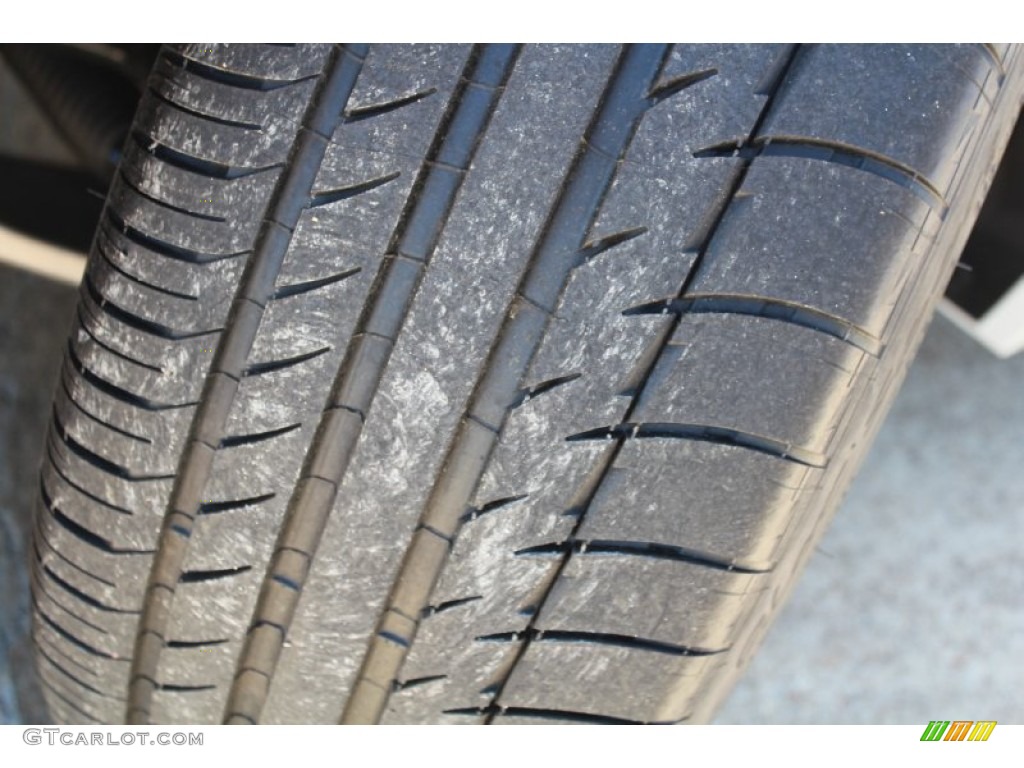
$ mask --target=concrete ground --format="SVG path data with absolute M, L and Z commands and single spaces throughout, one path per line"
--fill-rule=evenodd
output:
M 718 717 L 722 723 L 926 723 L 932 719 L 992 719 L 1003 723 L 1024 721 L 1024 559 L 1019 555 L 1024 529 L 1024 356 L 999 362 L 941 318 L 935 322 L 889 418 L 856 483 L 767 641 Z M 75 302 L 76 289 L 13 269 L 0 266 L 0 580 L 0 723 L 43 722 L 46 717 L 30 662 L 26 558 L 39 462 L 55 379 Z M 22 150 L 54 156 L 55 140 L 0 69 L 0 149 L 15 142 Z

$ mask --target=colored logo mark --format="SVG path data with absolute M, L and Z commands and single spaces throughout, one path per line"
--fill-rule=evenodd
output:
M 987 741 L 998 721 L 930 721 L 921 737 L 920 741 Z

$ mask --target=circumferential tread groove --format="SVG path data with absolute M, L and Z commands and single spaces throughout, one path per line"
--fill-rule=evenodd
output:
M 529 312 L 520 312 L 523 300 L 549 317 L 566 289 L 571 272 L 587 260 L 579 256 L 587 248 L 589 232 L 642 118 L 659 101 L 651 95 L 670 52 L 670 46 L 625 46 L 582 138 L 580 153 L 575 157 L 540 238 L 535 247 L 498 336 L 488 355 L 487 372 L 496 369 L 495 361 L 515 360 L 515 366 L 502 377 L 483 375 L 474 388 L 463 422 L 450 446 L 441 474 L 435 483 L 419 522 L 453 538 L 470 500 L 445 498 L 445 476 L 465 473 L 474 481 L 459 484 L 473 490 L 484 469 L 478 458 L 480 448 L 469 439 L 470 422 L 481 423 L 491 431 L 487 453 L 493 450 L 500 427 L 510 410 L 506 407 L 497 424 L 479 416 L 486 403 L 513 403 L 523 377 L 541 341 L 548 319 L 529 335 L 528 346 L 516 341 L 520 325 L 535 322 Z M 377 692 L 389 689 L 404 659 L 405 653 L 384 653 L 376 636 L 371 640 L 355 686 L 342 712 L 342 723 L 376 723 L 380 718 L 388 701 Z M 419 602 L 418 612 L 425 607 L 444 563 L 430 558 L 426 570 L 421 565 L 423 539 L 414 539 L 402 562 L 380 621 L 386 621 L 387 612 L 398 600 Z M 410 570 L 417 572 L 414 597 L 402 595 L 401 590 L 410 590 Z M 413 625 L 407 643 L 416 635 Z M 706 78 L 694 77 L 693 83 Z
M 677 294 L 680 298 L 686 296 L 700 271 L 706 254 L 727 212 L 739 194 L 754 158 L 746 158 L 733 173 L 732 181 L 697 245 L 693 263 Z M 749 144 L 757 138 L 772 109 L 786 79 L 801 51 L 800 46 L 792 46 L 773 74 L 773 81 L 766 86 L 767 96 L 744 143 Z M 598 464 L 596 480 L 590 485 L 586 498 L 580 507 L 567 540 L 571 541 L 577 538 L 596 495 L 613 468 L 629 435 L 619 434 L 612 448 Z M 647 366 L 634 391 L 623 417 L 623 422 L 628 422 L 641 400 L 651 376 L 681 321 L 681 314 L 673 318 L 667 331 L 661 335 L 657 352 L 645 361 Z M 570 550 L 562 555 L 543 583 L 540 597 L 525 629 L 526 633 L 535 629 L 538 617 L 573 556 Z M 496 684 L 491 700 L 491 706 L 500 708 L 502 693 L 531 644 L 531 639 L 528 635 L 517 648 L 500 681 Z M 490 724 L 496 715 L 493 711 L 484 722 Z
M 101 722 L 121 700 L 128 724 L 190 714 L 240 724 L 287 720 L 294 696 L 300 713 L 352 723 L 459 718 L 491 723 L 663 724 L 707 718 L 725 680 L 742 667 L 825 511 L 848 478 L 887 402 L 928 298 L 971 200 L 986 186 L 981 159 L 1024 86 L 1022 51 L 985 44 L 942 51 L 854 53 L 796 45 L 737 52 L 629 44 L 577 53 L 492 44 L 427 51 L 422 63 L 393 49 L 338 45 L 301 49 L 163 48 L 95 237 L 47 437 L 33 532 L 32 606 L 43 684 L 56 717 Z M 882 97 L 864 94 L 885 64 L 915 109 L 870 118 Z M 904 124 L 935 133 L 929 146 L 904 129 Z M 651 695 L 615 699 L 626 684 Z M 414 469 L 406 487 L 386 471 Z M 845 98 L 822 104 L 823 83 Z
M 318 543 L 352 450 L 361 432 L 363 417 L 368 410 L 390 356 L 391 342 L 401 327 L 459 189 L 517 57 L 520 47 L 513 45 L 475 46 L 424 160 L 383 260 L 336 376 L 318 436 L 306 454 L 299 481 L 317 478 L 328 483 L 329 491 L 319 503 L 298 508 L 295 495 L 290 502 L 236 669 L 259 669 L 272 676 L 279 653 L 273 654 L 269 670 L 259 666 L 253 633 L 270 611 L 268 583 L 272 582 L 279 561 L 296 531 L 315 531 L 314 541 Z M 238 716 L 257 722 L 265 702 L 266 688 L 248 689 L 240 673 L 235 679 L 225 710 L 224 723 Z M 338 444 L 331 445 L 319 437 L 332 410 L 347 409 L 361 416 L 356 426 L 337 435 Z M 358 342 L 370 334 L 386 341 L 386 353 L 377 360 L 360 360 Z M 275 599 L 272 609 L 277 616 L 283 610 L 291 616 L 303 586 Z M 330 466 L 328 475 L 312 473 L 322 455 L 330 452 L 344 458 Z M 395 275 L 394 266 L 401 258 L 415 265 L 416 277 L 411 281 Z M 467 90 L 484 86 L 485 99 L 462 99 Z M 423 193 L 434 183 L 439 190 L 428 200 Z M 277 639 L 277 652 L 284 643 L 285 627 Z M 452 162 L 438 163 L 440 157 Z M 305 554 L 312 558 L 315 550 Z M 390 642 L 401 642 L 396 636 Z
M 214 453 L 209 446 L 221 444 L 229 412 L 237 393 L 237 384 L 232 387 L 228 397 L 208 398 L 225 376 L 237 383 L 253 345 L 264 310 L 273 296 L 275 283 L 300 216 L 311 198 L 313 185 L 334 128 L 338 125 L 363 65 L 366 51 L 365 45 L 332 47 L 304 114 L 289 155 L 277 179 L 256 240 L 235 296 L 235 306 L 248 306 L 248 321 L 231 323 L 220 336 L 201 402 L 196 410 L 165 515 L 158 551 L 151 568 L 148 589 L 167 588 L 174 597 L 174 586 L 180 582 L 223 578 L 252 568 L 248 565 L 228 572 L 185 572 L 183 567 L 193 524 L 206 500 L 201 496 L 212 469 Z M 126 714 L 128 723 L 148 723 L 155 687 L 147 681 L 154 680 L 162 645 L 148 641 L 149 634 L 164 638 L 168 614 L 147 601 L 136 635 L 136 646 L 129 680 L 130 694 Z M 194 67 L 190 59 L 182 65 L 203 76 L 217 78 L 226 84 L 266 90 L 267 81 L 252 77 L 242 81 L 202 66 Z M 274 85 L 288 85 L 308 78 Z

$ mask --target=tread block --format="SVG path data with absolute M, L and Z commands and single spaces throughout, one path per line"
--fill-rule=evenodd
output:
M 49 569 L 65 582 L 86 596 L 118 610 L 135 611 L 140 610 L 142 601 L 141 595 L 127 593 L 119 589 L 116 582 L 106 576 L 92 570 L 89 563 L 80 564 L 69 555 L 58 552 L 48 544 L 41 533 L 36 533 L 38 556 L 36 560 L 36 567 Z
M 310 665 L 285 648 L 276 674 L 291 677 L 301 668 L 307 691 L 321 691 L 332 702 L 350 684 L 386 591 L 377 586 L 381 573 L 395 573 L 444 454 L 437 446 L 437 436 L 450 434 L 461 420 L 462 411 L 525 262 L 545 221 L 545 214 L 578 147 L 588 114 L 565 99 L 566 92 L 589 104 L 597 100 L 616 54 L 613 48 L 591 47 L 585 59 L 568 47 L 544 46 L 525 50 L 512 73 L 457 196 L 388 366 L 320 545 L 320 551 L 354 551 L 343 567 L 324 558 L 314 560 L 290 635 L 298 647 L 314 637 L 321 643 L 324 673 L 309 674 Z M 274 688 L 263 717 L 272 722 L 290 721 L 306 711 L 310 720 L 337 715 L 341 705 L 316 702 L 312 692 L 292 702 L 278 700 Z M 524 119 L 540 111 L 546 119 L 531 121 L 531 131 L 522 132 Z M 363 606 L 361 611 L 337 611 L 340 604 Z M 522 207 L 521 200 L 543 197 L 535 206 Z M 338 584 L 343 584 L 345 597 L 339 600 Z M 334 636 L 317 627 L 333 627 Z M 401 179 L 374 191 L 386 190 Z
M 346 109 L 347 119 L 336 130 L 325 168 L 334 167 L 345 153 L 362 150 L 418 160 L 426 153 L 437 126 L 470 52 L 469 45 L 429 45 L 383 44 L 371 46 L 362 73 Z M 351 114 L 393 103 L 405 97 L 430 91 L 434 93 L 389 111 L 378 111 L 353 122 Z
M 777 441 L 788 448 L 813 453 L 815 461 L 827 460 L 830 443 L 846 406 L 843 395 L 853 382 L 865 353 L 846 343 L 812 330 L 771 319 L 733 315 L 684 316 L 649 380 L 630 422 L 711 425 Z M 756 379 L 748 375 L 753 370 L 760 372 Z
M 117 270 L 130 282 L 178 297 L 195 300 L 190 308 L 193 314 L 203 319 L 206 327 L 216 325 L 218 319 L 226 316 L 231 299 L 233 287 L 238 281 L 246 264 L 248 254 L 203 264 L 191 263 L 186 261 L 169 259 L 140 243 L 132 240 L 108 223 L 100 225 L 97 235 L 98 258 L 116 266 Z
M 288 499 L 287 488 L 293 487 L 298 478 L 302 453 L 301 448 L 311 441 L 315 424 L 308 424 L 300 428 L 264 441 L 222 449 L 215 453 L 210 478 L 204 489 L 204 504 L 276 493 L 274 497 L 254 506 L 212 515 L 200 515 L 197 529 L 189 547 L 187 566 L 202 569 L 233 568 L 241 565 L 266 562 L 272 550 Z
M 192 638 L 227 639 L 231 642 L 243 637 L 253 608 L 262 574 L 254 568 L 203 581 L 181 582 L 176 586 L 173 610 L 165 632 L 166 638 Z M 213 613 L 207 609 L 212 601 L 223 608 Z
M 586 649 L 576 642 L 542 641 L 530 643 L 501 693 L 498 706 L 568 711 L 649 723 L 675 722 L 687 717 L 700 680 L 700 673 L 711 657 L 691 656 L 670 656 L 653 651 L 598 644 L 587 645 Z
M 664 643 L 701 651 L 719 651 L 728 647 L 738 620 L 747 604 L 745 597 L 749 592 L 764 588 L 764 575 L 730 572 L 696 564 L 641 556 L 572 555 L 547 599 L 535 625 L 542 632 L 591 632 Z
M 444 662 L 456 668 L 461 657 L 471 654 L 472 641 L 478 636 L 510 632 L 519 630 L 536 606 L 531 598 L 536 597 L 537 587 L 553 574 L 555 562 L 547 558 L 515 557 L 492 548 L 490 552 L 493 556 L 489 573 L 481 574 L 481 579 L 470 581 L 464 575 L 464 553 L 454 553 L 456 567 L 449 578 L 444 573 L 431 598 L 431 606 L 440 606 L 474 596 L 481 599 L 424 616 L 421 620 L 419 634 L 402 670 L 403 678 L 415 678 L 436 674 L 439 670 L 427 668 L 432 664 L 437 665 L 437 660 L 431 658 L 427 649 L 438 643 L 450 644 L 450 650 Z M 487 587 L 499 578 L 518 587 L 513 593 Z M 423 643 L 423 652 L 415 647 Z
M 64 596 L 58 597 L 54 588 L 40 588 L 35 591 L 34 597 L 37 609 L 47 614 L 51 620 L 58 624 L 66 631 L 83 643 L 104 653 L 116 656 L 127 657 L 132 653 L 133 639 L 131 634 L 118 630 L 123 628 L 116 625 L 103 626 L 103 617 L 89 616 L 82 608 L 81 602 Z
M 106 655 L 98 655 L 106 652 L 101 649 L 88 646 L 68 629 L 71 625 L 45 609 L 36 611 L 34 630 L 39 643 L 83 680 L 108 690 L 117 690 L 118 684 L 127 688 L 130 656 L 116 657 L 112 654 Z
M 304 109 L 315 86 L 315 80 L 301 80 L 287 87 L 264 91 L 248 90 L 243 98 L 238 98 L 238 89 L 232 84 L 216 81 L 185 69 L 164 57 L 160 57 L 155 63 L 147 89 L 151 97 L 163 102 L 168 109 L 207 119 L 216 124 L 242 128 L 271 135 L 277 134 L 288 135 L 298 129 L 297 115 Z
M 177 647 L 173 645 L 166 645 L 161 653 L 157 674 L 158 682 L 193 688 L 199 688 L 211 684 L 211 681 L 229 679 L 234 673 L 235 660 L 240 649 L 240 645 L 236 640 L 216 644 L 187 647 Z M 213 715 L 214 720 L 219 721 L 221 713 L 217 712 Z M 190 637 L 198 637 L 195 633 Z M 216 640 L 221 638 L 210 638 Z
M 93 451 L 105 459 L 126 469 L 134 475 L 146 474 L 171 476 L 176 472 L 172 457 L 155 448 L 153 444 L 128 437 L 89 417 L 82 410 L 68 405 L 65 397 L 65 406 L 58 408 L 58 417 L 64 434 Z
M 101 296 L 100 309 L 105 311 L 107 307 L 105 300 L 140 318 L 166 318 L 195 310 L 173 327 L 179 333 L 196 333 L 223 326 L 226 314 L 216 305 L 210 307 L 196 301 L 197 297 L 187 298 L 188 294 L 177 290 L 173 295 L 154 283 L 146 283 L 131 271 L 125 260 L 109 255 L 104 248 L 105 258 L 93 261 L 88 269 L 89 279 L 95 292 Z M 143 360 L 148 366 L 154 364 Z
M 257 130 L 216 122 L 177 108 L 149 92 L 145 94 L 139 104 L 136 125 L 145 125 L 144 129 L 136 128 L 129 140 L 138 142 L 142 149 L 152 153 L 166 162 L 188 169 L 193 166 L 198 173 L 207 168 L 218 170 L 202 174 L 231 179 L 255 174 L 285 164 L 288 151 L 287 139 L 293 139 L 299 126 L 278 123 L 275 131 Z
M 266 207 L 280 171 L 275 169 L 262 173 L 230 179 L 200 174 L 186 167 L 162 160 L 136 141 L 126 143 L 124 159 L 120 167 L 120 174 L 116 183 L 137 191 L 130 210 L 151 208 L 153 212 L 149 226 L 160 226 L 155 212 L 168 213 L 175 209 L 185 210 L 224 220 L 223 222 L 204 222 L 208 225 L 207 231 L 219 237 L 224 251 L 236 250 L 226 246 L 223 233 L 218 232 L 226 224 L 241 234 L 254 235 L 260 221 L 249 213 L 253 205 Z M 197 219 L 191 224 L 203 224 L 203 219 Z M 141 215 L 145 216 L 150 211 L 143 210 Z
M 979 116 L 974 111 L 979 92 L 979 85 L 994 65 L 981 51 L 970 46 L 908 45 L 814 45 L 803 50 L 782 95 L 778 109 L 765 121 L 764 136 L 800 136 L 838 142 L 890 158 L 908 167 L 945 193 L 957 167 L 958 155 L 949 152 L 973 126 Z M 843 105 L 841 109 L 806 109 L 799 106 L 813 102 L 823 80 L 831 83 L 831 103 Z M 899 130 L 894 130 L 890 121 L 879 120 L 877 115 L 897 111 Z M 880 80 L 878 71 L 892 73 Z
M 914 260 L 908 256 L 927 248 L 939 222 L 927 204 L 906 188 L 856 169 L 812 160 L 769 156 L 755 159 L 744 181 L 742 204 L 730 207 L 689 290 L 694 294 L 718 294 L 763 297 L 809 307 L 849 323 L 881 339 Z M 779 260 L 785 260 L 788 269 L 778 269 Z
M 155 444 L 174 445 L 183 429 L 187 429 L 188 421 L 191 415 L 191 407 L 159 412 L 149 411 L 126 402 L 113 390 L 102 390 L 96 381 L 87 381 L 75 374 L 70 366 L 66 366 L 61 374 L 61 382 L 58 398 L 59 416 L 68 408 L 76 410 L 80 407 L 94 417 L 118 430 L 149 439 Z M 72 331 L 74 343 L 85 343 L 77 328 Z M 71 399 L 76 405 L 70 404 Z
M 432 666 L 421 667 L 417 662 L 415 650 L 423 637 L 428 637 L 433 628 L 425 623 L 401 672 L 402 679 L 407 680 L 441 674 L 451 674 L 448 678 L 433 683 L 409 688 L 392 693 L 382 720 L 384 724 L 400 724 L 414 722 L 427 722 L 462 725 L 478 723 L 481 718 L 473 718 L 460 715 L 446 715 L 444 710 L 468 707 L 486 707 L 493 696 L 487 688 L 500 678 L 516 649 L 515 644 L 469 642 L 459 646 L 458 664 L 446 664 L 440 669 L 435 656 Z M 426 649 L 435 646 L 439 640 L 428 638 L 425 645 Z
M 153 693 L 151 717 L 151 721 L 175 725 L 186 725 L 200 722 L 219 723 L 222 715 L 224 701 L 220 687 L 209 690 L 189 690 L 181 691 L 170 689 L 158 689 Z
M 282 81 L 312 78 L 320 73 L 331 46 L 323 44 L 301 44 L 285 46 L 273 46 L 254 44 L 235 44 L 197 43 L 169 49 L 191 60 L 201 62 L 210 66 L 259 78 Z
M 76 327 L 72 340 L 78 361 L 93 375 L 91 383 L 129 403 L 141 404 L 145 409 L 167 411 L 185 407 L 197 402 L 202 386 L 202 377 L 210 363 L 220 333 L 217 327 L 212 328 L 210 333 L 177 339 L 163 338 L 138 326 L 149 319 L 141 317 L 130 324 L 104 311 L 100 303 L 89 297 L 84 300 L 87 328 Z M 162 373 L 158 373 L 145 366 L 161 368 Z
M 813 494 L 818 470 L 741 447 L 693 441 L 655 438 L 625 442 L 614 467 L 597 493 L 578 535 L 581 540 L 653 542 L 701 552 L 754 569 L 767 569 L 776 560 L 801 494 Z
M 76 474 L 71 466 L 58 467 L 64 472 L 63 477 L 49 461 L 44 464 L 42 475 L 43 488 L 51 500 L 52 505 L 62 510 L 69 519 L 108 541 L 116 548 L 124 550 L 151 550 L 155 547 L 162 519 L 160 514 L 143 506 L 138 508 L 129 515 L 99 503 L 97 499 L 109 501 L 108 497 L 88 492 L 87 486 L 68 483 L 64 477 Z M 107 483 L 112 485 L 117 481 L 107 476 Z
M 40 535 L 45 538 L 50 547 L 65 555 L 68 561 L 115 584 L 125 584 L 145 581 L 148 575 L 149 557 L 132 552 L 120 552 L 114 553 L 103 551 L 99 546 L 83 541 L 82 535 L 88 537 L 89 533 L 80 535 L 73 532 L 64 524 L 58 523 L 52 515 L 45 515 L 40 518 L 39 527 Z M 98 599 L 111 600 L 110 595 L 95 594 Z M 71 526 L 85 527 L 72 521 Z
M 123 702 L 101 697 L 61 675 L 43 662 L 40 666 L 40 675 L 44 697 L 57 706 L 56 712 L 67 711 L 71 723 L 90 725 L 97 722 L 102 723 L 118 719 L 123 709 Z

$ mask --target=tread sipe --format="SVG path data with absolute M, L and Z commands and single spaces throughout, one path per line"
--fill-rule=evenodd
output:
M 1024 66 L 1019 50 L 1006 46 L 512 45 L 165 46 L 151 75 L 95 238 L 58 389 L 41 477 L 33 581 L 38 666 L 52 715 L 61 722 L 656 723 L 707 721 L 747 662 L 839 501 L 893 397 L 958 256 L 1021 104 Z

